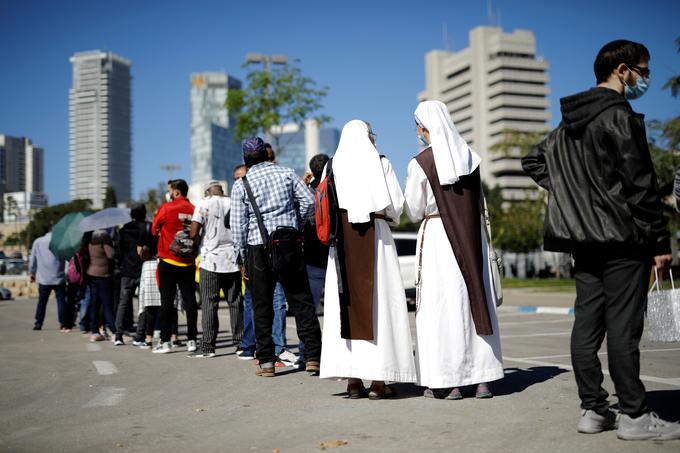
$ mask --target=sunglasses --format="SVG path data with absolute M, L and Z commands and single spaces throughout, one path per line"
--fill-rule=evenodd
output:
M 638 73 L 641 77 L 645 77 L 646 78 L 650 76 L 651 72 L 651 70 L 647 67 L 641 67 L 634 65 L 626 65 L 628 68 Z

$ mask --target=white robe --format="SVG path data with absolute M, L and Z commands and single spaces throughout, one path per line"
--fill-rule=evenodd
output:
M 417 242 L 416 263 L 419 262 L 421 244 L 424 236 L 421 279 L 417 293 L 416 336 L 416 363 L 419 385 L 435 388 L 457 387 L 496 380 L 504 377 L 498 323 L 495 304 L 495 296 L 490 280 L 490 269 L 488 257 L 488 245 L 484 231 L 480 230 L 484 254 L 484 285 L 494 335 L 486 336 L 477 336 L 472 316 L 467 288 L 444 228 L 441 218 L 432 218 L 421 224 Z M 415 159 L 409 163 L 405 194 L 407 212 L 412 222 L 416 222 L 427 216 L 439 213 L 432 189 L 422 168 Z
M 391 231 L 386 221 L 382 219 L 375 219 L 375 254 L 373 310 L 373 328 L 375 337 L 373 341 L 342 339 L 340 331 L 340 310 L 334 248 L 330 250 L 325 287 L 324 318 L 320 378 L 358 378 L 368 380 L 399 382 L 416 382 L 416 375 L 407 307 L 397 254 Z M 403 208 L 403 197 L 398 180 L 386 158 L 381 160 L 392 203 L 379 213 L 398 222 Z

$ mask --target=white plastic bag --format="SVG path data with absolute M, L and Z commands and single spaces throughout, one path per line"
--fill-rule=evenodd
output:
M 655 267 L 655 281 L 648 295 L 647 316 L 647 324 L 646 333 L 648 340 L 656 342 L 675 342 L 680 341 L 680 289 L 676 289 L 674 285 L 672 272 L 670 272 L 671 285 L 672 289 L 661 289 L 661 283 L 659 280 L 658 271 Z

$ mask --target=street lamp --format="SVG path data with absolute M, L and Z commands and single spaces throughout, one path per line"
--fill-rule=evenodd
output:
M 269 55 L 265 55 L 257 53 L 248 53 L 246 56 L 246 64 L 250 64 L 263 63 L 264 69 L 266 73 L 270 72 L 270 65 L 272 64 L 287 65 L 288 61 L 288 56 L 281 54 Z

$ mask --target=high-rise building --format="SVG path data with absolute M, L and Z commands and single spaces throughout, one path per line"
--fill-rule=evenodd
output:
M 200 187 L 211 180 L 227 181 L 230 188 L 233 183 L 233 169 L 243 161 L 240 141 L 234 141 L 234 130 L 235 124 L 233 116 L 229 114 L 225 106 L 228 90 L 241 88 L 241 81 L 224 73 L 216 72 L 205 72 L 191 74 L 191 153 L 192 165 L 191 182 L 192 186 Z
M 131 61 L 112 53 L 96 50 L 74 54 L 70 59 L 73 69 L 73 81 L 69 99 L 70 147 L 70 199 L 91 199 L 94 208 L 102 208 L 108 185 L 114 188 L 117 200 L 124 201 L 131 198 L 131 163 L 132 157 L 131 134 Z
M 44 191 L 44 150 L 34 145 L 29 138 L 0 135 L 0 200 L 4 200 L 7 196 L 11 196 L 14 201 L 21 202 L 17 209 L 23 209 L 27 214 L 29 210 L 45 207 L 47 203 L 47 197 Z M 9 220 L 5 214 L 7 205 L 0 213 L 5 222 Z
M 542 132 L 550 129 L 548 74 L 548 62 L 536 54 L 536 40 L 533 32 L 526 30 L 515 30 L 511 33 L 504 33 L 500 27 L 477 27 L 469 32 L 470 46 L 457 52 L 438 50 L 429 51 L 425 57 L 425 90 L 419 94 L 419 100 L 440 100 L 446 104 L 457 129 L 472 148 L 482 156 L 482 177 L 489 186 L 500 186 L 506 199 L 520 199 L 525 197 L 525 189 L 536 187 L 522 171 L 519 150 L 506 153 L 492 153 L 489 148 L 503 138 L 505 131 Z
M 331 156 L 335 153 L 339 142 L 340 132 L 334 128 L 320 128 L 317 120 L 306 120 L 302 128 L 296 124 L 288 124 L 274 128 L 271 135 L 278 136 L 278 150 L 277 142 L 273 141 L 272 145 L 276 154 L 276 160 L 279 165 L 294 169 L 300 177 L 308 168 L 309 160 L 315 155 L 321 153 Z

